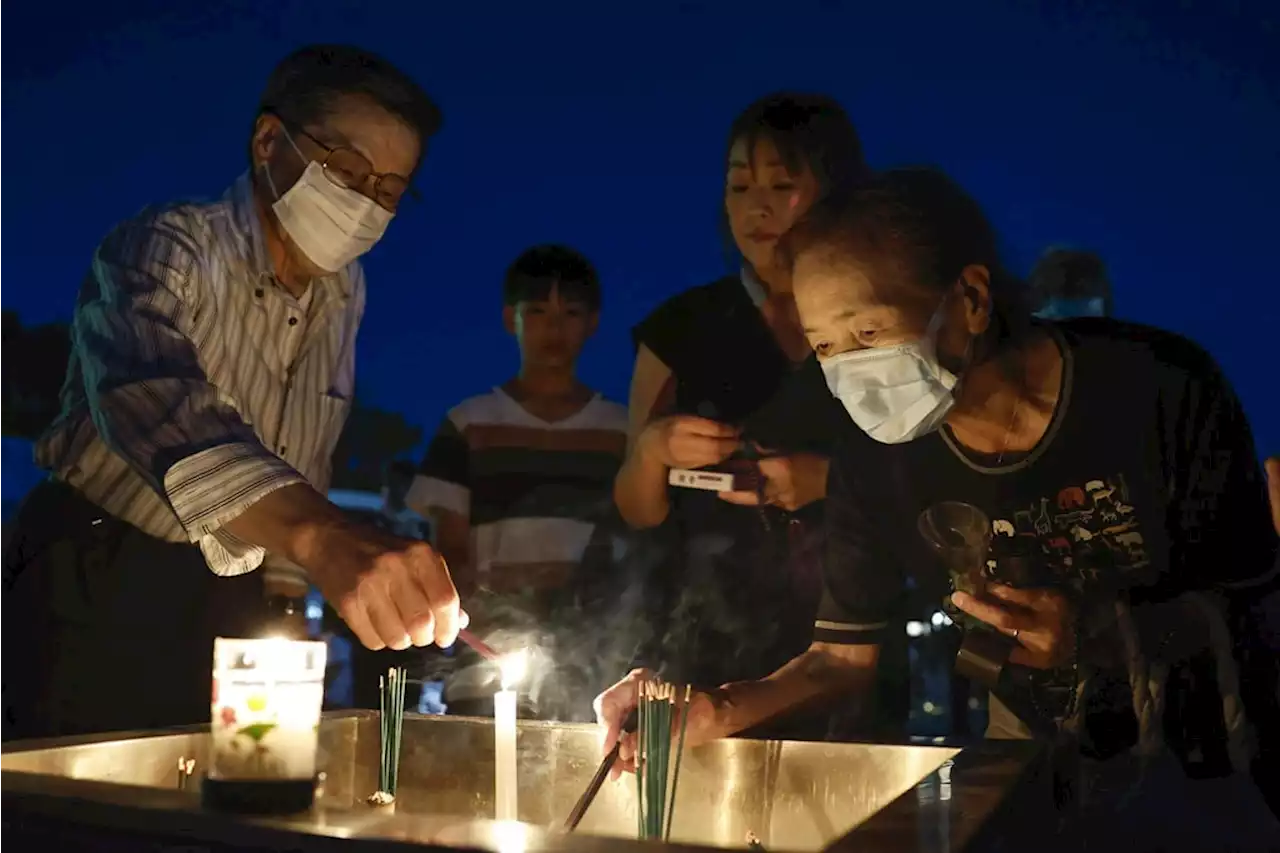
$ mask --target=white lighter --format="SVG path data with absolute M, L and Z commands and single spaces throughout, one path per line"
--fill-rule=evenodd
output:
M 730 491 L 734 490 L 735 476 L 731 473 L 726 473 L 710 471 L 672 468 L 669 473 L 668 481 L 670 485 L 685 488 L 689 488 L 720 492 Z

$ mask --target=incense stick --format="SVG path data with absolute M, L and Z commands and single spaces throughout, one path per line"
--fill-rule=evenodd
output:
M 638 706 L 633 708 L 623 726 L 619 736 L 609 753 L 604 757 L 591 780 L 566 820 L 563 830 L 570 832 L 576 829 L 602 787 L 619 756 L 623 735 L 630 733 L 636 733 L 638 726 Z
M 669 836 L 671 828 L 670 818 L 673 813 L 680 761 L 683 752 L 688 703 L 692 693 L 688 686 L 679 692 L 675 685 L 656 679 L 646 679 L 638 683 L 638 720 L 636 764 L 637 788 L 637 823 L 639 838 L 659 840 Z M 682 691 L 685 697 L 685 713 L 678 744 L 673 744 L 673 727 L 677 696 Z M 673 779 L 671 756 L 673 745 L 677 749 Z
M 671 783 L 670 804 L 668 810 L 664 841 L 669 841 L 674 818 L 674 811 L 680 771 L 681 761 L 683 755 L 689 715 L 689 708 L 692 695 L 692 689 L 690 685 L 685 685 L 680 728 L 674 770 Z
M 483 658 L 489 661 L 496 661 L 501 657 L 494 649 L 477 637 L 467 629 L 461 629 L 457 636 L 457 640 L 468 646 L 475 651 Z
M 402 737 L 406 675 L 404 668 L 391 668 L 385 677 L 380 677 L 380 762 L 379 791 L 395 796 L 398 785 L 398 770 Z

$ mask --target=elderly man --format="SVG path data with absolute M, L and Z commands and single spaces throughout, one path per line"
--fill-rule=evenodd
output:
M 407 195 L 428 140 L 441 125 L 438 108 L 414 82 L 379 57 L 347 46 L 312 46 L 286 57 L 269 78 L 248 142 L 249 168 L 220 201 L 152 209 L 117 226 L 98 247 L 75 308 L 72 355 L 60 415 L 37 445 L 37 459 L 52 476 L 25 501 L 6 560 L 4 612 L 5 737 L 35 737 L 191 723 L 208 719 L 212 640 L 217 635 L 252 635 L 261 630 L 263 558 L 303 568 L 366 646 L 376 649 L 452 643 L 463 617 L 447 570 L 429 545 L 351 521 L 325 498 L 332 452 L 351 405 L 356 337 L 367 295 L 359 257 L 377 243 Z

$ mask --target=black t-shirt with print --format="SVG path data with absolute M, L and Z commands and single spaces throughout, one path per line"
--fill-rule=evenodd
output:
M 1085 318 L 1047 325 L 1065 354 L 1060 401 L 1045 436 L 1032 451 L 1010 459 L 979 458 L 961 448 L 947 429 L 902 445 L 877 444 L 850 424 L 833 459 L 828 490 L 825 589 L 815 628 L 816 640 L 835 643 L 880 643 L 908 575 L 924 586 L 946 592 L 946 570 L 917 527 L 921 513 L 944 502 L 962 502 L 980 508 L 992 525 L 990 560 L 1018 555 L 1055 581 L 1097 596 L 1122 595 L 1133 603 L 1167 600 L 1186 591 L 1259 587 L 1275 582 L 1276 537 L 1270 519 L 1266 489 L 1251 434 L 1237 398 L 1211 357 L 1194 343 L 1168 332 L 1107 319 Z

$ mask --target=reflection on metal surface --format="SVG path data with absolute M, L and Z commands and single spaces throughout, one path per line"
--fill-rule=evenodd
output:
M 922 811 L 928 811 L 936 816 L 935 822 L 922 822 L 916 829 L 922 835 L 920 841 L 924 848 L 945 851 L 950 851 L 952 782 L 953 760 L 949 758 L 937 767 L 935 772 L 918 783 L 915 790 L 917 802 Z
M 324 798 L 309 815 L 271 821 L 273 825 L 330 836 L 396 838 L 478 846 L 501 852 L 521 853 L 552 846 L 559 833 L 537 827 L 559 827 L 599 762 L 598 732 L 590 725 L 521 722 L 518 739 L 519 825 L 486 821 L 493 808 L 494 739 L 491 720 L 406 715 L 396 814 L 383 814 L 357 805 L 376 787 L 379 755 L 376 715 L 327 718 L 320 729 L 320 752 L 325 769 Z M 687 751 L 683 765 L 671 841 L 742 850 L 753 833 L 767 850 L 822 850 L 900 796 L 930 777 L 934 798 L 950 798 L 949 767 L 943 795 L 934 772 L 960 752 L 958 748 L 928 745 L 904 746 L 723 740 Z M 2 770 L 157 788 L 176 788 L 179 758 L 206 766 L 209 734 L 183 733 L 110 740 L 34 750 L 5 752 Z M 635 784 L 626 778 L 605 785 L 578 830 L 578 834 L 634 839 L 636 835 Z
M 186 790 L 194 773 L 196 763 L 195 759 L 184 756 L 179 756 L 177 763 L 177 786 L 179 790 Z
M 939 781 L 939 797 L 940 801 L 947 802 L 951 800 L 951 770 L 955 763 L 949 759 L 941 764 L 937 770 Z

